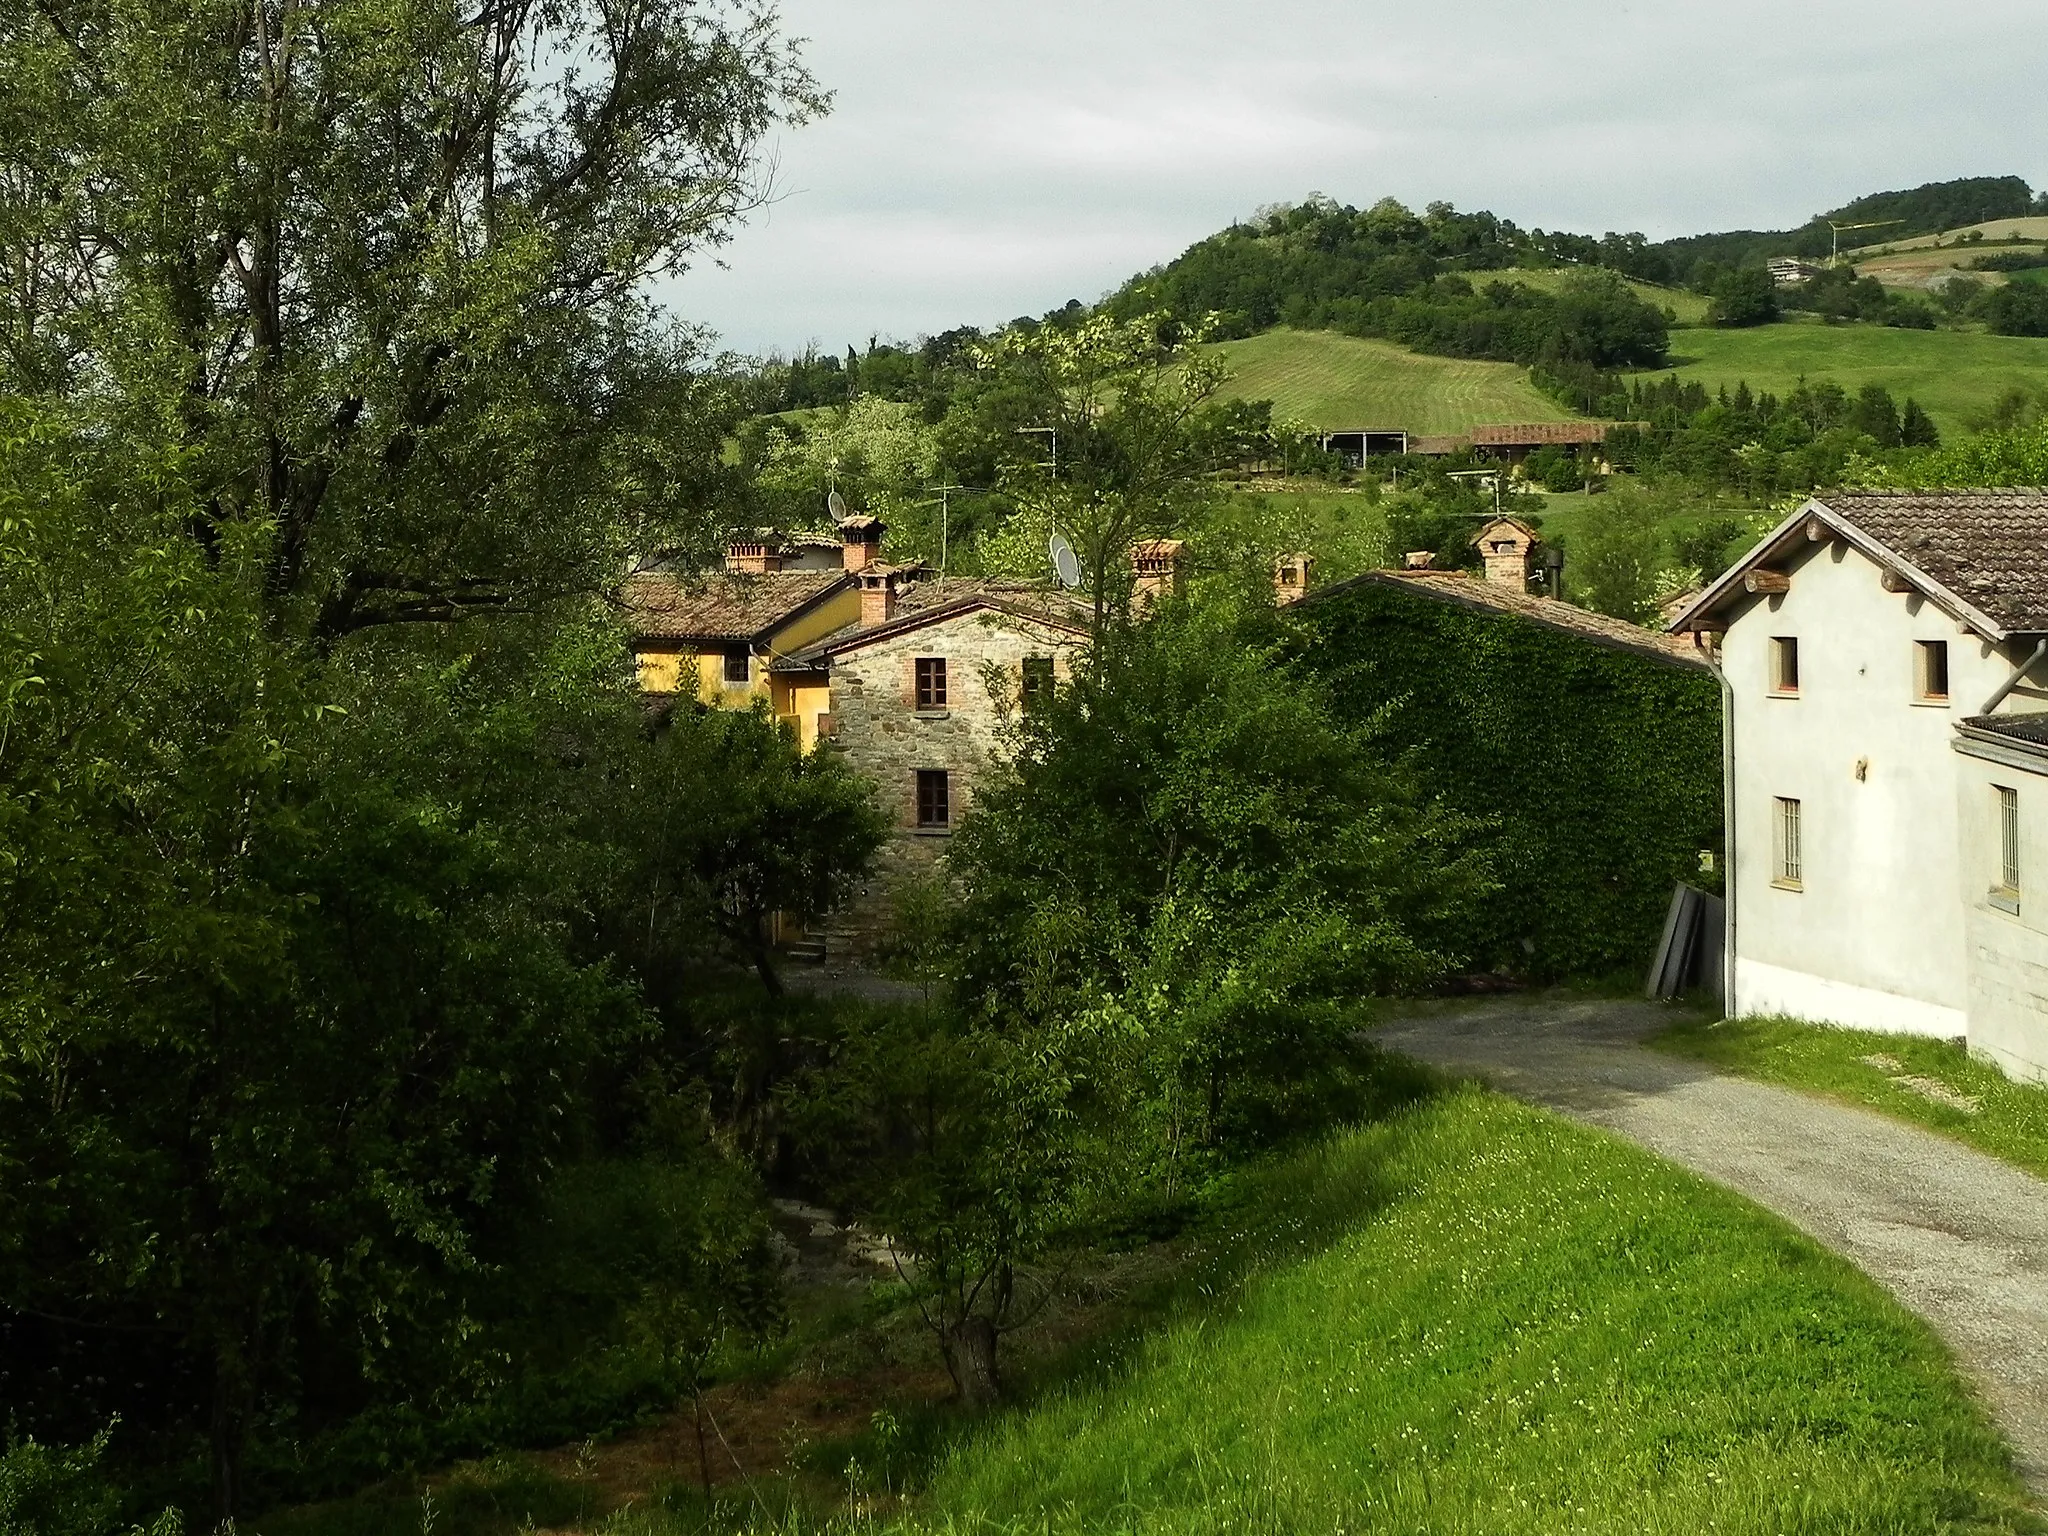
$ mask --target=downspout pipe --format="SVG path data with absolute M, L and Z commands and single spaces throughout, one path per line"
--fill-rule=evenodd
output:
M 2006 680 L 1976 712 L 1981 716 L 1988 716 L 2019 686 L 2030 670 L 2048 654 L 2048 637 L 2044 637 L 2029 656 L 2019 664 Z
M 1720 684 L 1723 710 L 1722 731 L 1723 803 L 1724 827 L 1723 874 L 1724 933 L 1723 946 L 1723 1017 L 1734 1017 L 1738 911 L 1736 794 L 1735 789 L 1735 721 L 1733 687 L 1721 663 L 1717 647 L 1707 644 L 1696 631 L 1695 642 Z

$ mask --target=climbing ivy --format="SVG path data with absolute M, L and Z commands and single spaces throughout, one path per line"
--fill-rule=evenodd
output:
M 1450 806 L 1487 819 L 1497 889 L 1441 940 L 1475 965 L 1551 981 L 1648 966 L 1675 881 L 1718 890 L 1722 840 L 1720 686 L 1711 672 L 1599 643 L 1514 616 L 1477 611 L 1368 577 L 1337 587 L 1296 608 L 1307 662 L 1325 673 L 1337 697 L 1361 718 L 1381 713 L 1389 744 L 1405 751 Z M 1702 872 L 1702 853 L 1712 854 L 1712 872 Z

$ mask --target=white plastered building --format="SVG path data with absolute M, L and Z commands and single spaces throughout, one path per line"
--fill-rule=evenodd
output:
M 1960 1038 L 2017 1076 L 2048 1079 L 2048 690 L 2048 491 L 1831 495 L 1810 501 L 1704 592 L 1670 627 L 1715 649 L 1725 688 L 1728 816 L 1727 989 L 1730 1016 L 1779 1015 L 1867 1029 Z

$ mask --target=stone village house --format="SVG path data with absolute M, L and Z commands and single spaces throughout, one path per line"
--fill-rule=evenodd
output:
M 901 881 L 933 866 L 999 751 L 1002 720 L 1066 677 L 1089 636 L 1090 609 L 1066 595 L 1033 583 L 939 577 L 923 568 L 890 566 L 880 559 L 884 525 L 870 517 L 842 523 L 836 554 L 818 534 L 734 541 L 722 573 L 645 572 L 629 577 L 623 588 L 641 686 L 654 697 L 687 696 L 717 707 L 750 709 L 763 700 L 794 731 L 803 750 L 836 750 L 876 785 L 880 803 L 897 828 L 860 897 L 830 919 L 823 934 L 782 931 L 782 938 L 855 954 L 873 948 L 890 924 L 890 893 Z M 1163 583 L 1178 581 L 1176 545 L 1158 576 Z
M 1671 627 L 1717 660 L 1724 684 L 1728 860 L 1726 961 L 1730 1016 L 1778 1014 L 1867 1029 L 1967 1038 L 1970 1050 L 2022 1078 L 2048 1078 L 2048 550 L 2048 491 L 1829 494 L 1806 503 L 1678 616 Z

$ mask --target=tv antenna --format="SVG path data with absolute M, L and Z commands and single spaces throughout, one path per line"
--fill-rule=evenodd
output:
M 1063 537 L 1054 532 L 1049 541 L 1049 551 L 1054 572 L 1055 585 L 1063 589 L 1071 590 L 1079 587 L 1082 575 L 1080 562 L 1070 543 Z
M 1830 267 L 1840 265 L 1839 239 L 1840 233 L 1886 227 L 1907 222 L 1903 219 L 1888 220 L 1853 223 L 1838 223 L 1832 220 L 1828 220 L 1831 231 L 1831 246 Z
M 949 498 L 952 493 L 975 494 L 987 494 L 986 489 L 961 485 L 941 485 L 925 489 L 937 492 L 936 498 L 923 501 L 917 505 L 928 507 L 935 504 L 940 506 L 942 515 L 940 576 L 943 580 L 948 560 L 949 532 Z

